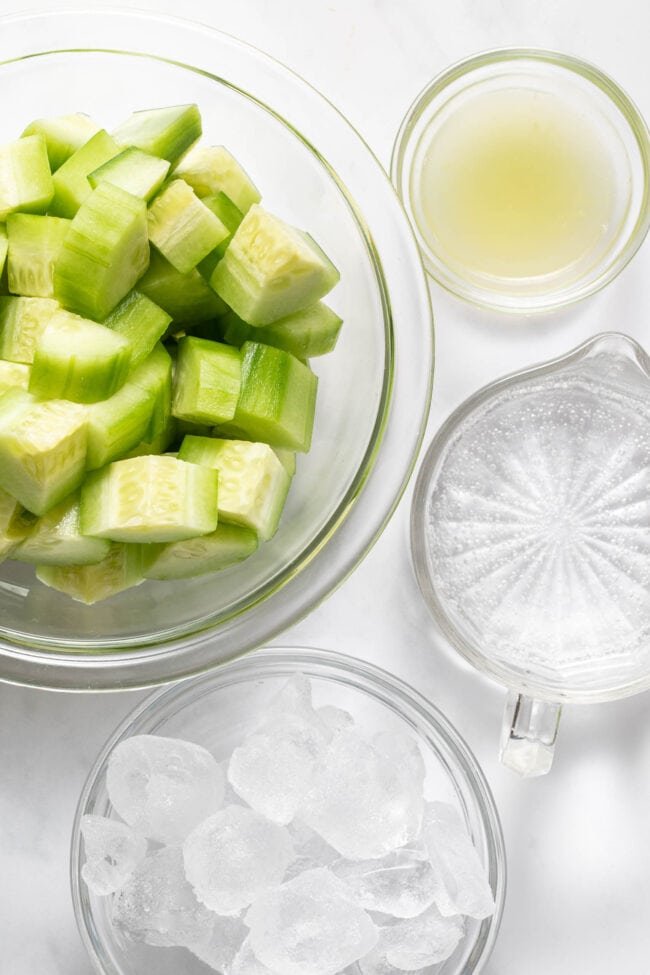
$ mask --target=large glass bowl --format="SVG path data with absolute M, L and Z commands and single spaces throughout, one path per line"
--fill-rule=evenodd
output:
M 184 949 L 160 949 L 128 942 L 110 925 L 110 898 L 91 894 L 80 877 L 84 859 L 79 823 L 83 814 L 113 815 L 106 788 L 107 759 L 117 743 L 133 735 L 148 734 L 186 738 L 209 748 L 220 761 L 226 758 L 253 724 L 255 716 L 291 675 L 301 671 L 311 680 L 315 704 L 331 704 L 351 710 L 365 734 L 380 730 L 406 733 L 418 741 L 426 766 L 425 796 L 454 804 L 465 820 L 490 881 L 496 904 L 494 916 L 482 921 L 467 919 L 467 934 L 452 957 L 441 966 L 435 966 L 435 975 L 475 975 L 482 971 L 494 946 L 503 910 L 506 876 L 505 854 L 499 819 L 490 790 L 470 750 L 444 716 L 417 692 L 383 670 L 338 653 L 300 648 L 276 648 L 263 650 L 221 667 L 217 671 L 157 692 L 128 716 L 107 742 L 90 773 L 79 801 L 72 835 L 71 876 L 74 907 L 80 933 L 95 968 L 102 975 L 199 975 L 207 969 Z M 346 970 L 346 975 L 358 975 L 357 965 Z
M 202 111 L 205 144 L 225 144 L 240 160 L 262 190 L 266 206 L 290 222 L 308 229 L 341 271 L 341 282 L 327 299 L 346 322 L 335 352 L 312 362 L 320 381 L 312 452 L 298 458 L 298 469 L 278 534 L 245 563 L 213 575 L 177 582 L 152 582 L 88 608 L 36 582 L 32 568 L 8 560 L 0 566 L 0 679 L 65 689 L 96 689 L 141 686 L 199 672 L 265 641 L 308 612 L 351 572 L 382 530 L 400 496 L 417 454 L 430 399 L 433 341 L 429 297 L 416 244 L 390 183 L 370 151 L 339 113 L 301 79 L 259 51 L 214 30 L 172 18 L 124 12 L 38 14 L 5 18 L 0 25 L 0 95 L 4 107 L 0 141 L 14 139 L 33 118 L 83 110 L 110 129 L 134 109 L 195 101 Z

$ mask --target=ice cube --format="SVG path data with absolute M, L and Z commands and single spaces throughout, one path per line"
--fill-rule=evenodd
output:
M 254 809 L 275 822 L 286 825 L 293 819 L 311 783 L 316 762 L 333 734 L 312 706 L 309 682 L 301 675 L 297 675 L 285 685 L 272 702 L 256 728 L 232 754 L 228 769 L 228 779 L 235 792 Z
M 446 959 L 452 955 L 464 934 L 464 920 L 458 916 L 443 917 L 435 905 L 431 905 L 425 912 L 414 918 L 401 920 L 381 928 L 378 948 L 384 955 L 387 962 L 398 970 L 410 972 L 433 965 Z
M 316 709 L 316 712 L 320 718 L 327 726 L 333 734 L 337 734 L 342 731 L 351 730 L 354 726 L 354 718 L 348 711 L 331 705 L 325 705 Z
M 86 814 L 81 818 L 80 829 L 84 839 L 85 859 L 81 872 L 82 877 L 91 891 L 99 895 L 108 895 L 123 885 L 141 860 L 145 857 L 147 850 L 147 841 L 130 827 L 118 821 L 99 816 Z
M 327 867 L 339 859 L 339 854 L 317 833 L 300 820 L 296 818 L 288 828 L 292 841 L 296 858 L 289 866 L 284 877 L 285 882 L 306 871 L 319 867 Z
M 432 865 L 442 882 L 435 901 L 442 915 L 462 914 L 479 919 L 487 917 L 494 913 L 495 904 L 486 873 L 460 814 L 453 806 L 440 802 L 426 803 L 422 832 L 422 838 Z
M 151 854 L 139 863 L 124 886 L 117 892 L 113 900 L 112 923 L 135 940 L 158 946 L 189 946 L 206 940 L 212 927 L 213 916 L 203 905 L 198 902 L 190 885 L 185 879 L 182 852 L 179 847 L 165 847 Z
M 126 739 L 117 745 L 110 756 L 107 773 L 107 788 L 112 805 L 121 817 L 136 830 L 146 836 L 164 843 L 179 843 L 198 823 L 222 806 L 225 785 L 223 773 L 210 753 L 199 745 L 182 740 L 155 736 L 143 735 Z
M 399 975 L 429 975 L 433 975 L 432 970 L 430 966 L 415 970 L 411 970 L 405 973 L 404 970 L 398 969 L 387 961 L 386 957 L 381 948 L 377 947 L 357 963 L 361 975 Z
M 351 900 L 343 884 L 326 869 L 321 868 L 308 871 L 281 886 L 258 897 L 247 913 L 245 920 L 250 929 L 250 944 L 256 957 L 272 971 L 286 975 L 334 975 L 369 952 L 377 942 L 378 931 L 368 914 Z
M 414 781 L 422 790 L 426 773 L 424 760 L 417 741 L 405 733 L 393 731 L 380 731 L 372 737 L 372 744 L 379 753 L 410 773 Z
M 220 973 L 230 972 L 234 960 L 248 934 L 248 930 L 240 917 L 224 917 L 213 914 L 212 926 L 207 937 L 200 942 L 188 946 L 191 952 L 203 962 Z
M 345 858 L 360 860 L 378 858 L 414 839 L 419 832 L 423 806 L 422 791 L 412 779 L 410 773 L 381 755 L 355 732 L 342 732 L 334 738 L 324 753 L 316 771 L 313 784 L 300 811 L 300 816 Z
M 273 972 L 259 961 L 253 951 L 249 937 L 243 943 L 229 970 L 228 975 L 278 975 L 278 973 Z
M 295 858 L 288 832 L 285 828 L 269 821 L 254 811 L 242 806 L 229 806 L 201 822 L 184 841 L 183 848 L 185 874 L 200 901 L 212 910 L 224 915 L 235 915 L 250 904 L 256 896 L 268 888 L 280 883 L 290 862 Z
M 434 902 L 440 883 L 439 877 L 433 869 L 424 850 L 414 846 L 396 850 L 379 859 L 360 861 L 339 860 L 331 865 L 332 872 L 345 883 L 353 897 L 363 908 L 402 918 L 410 918 L 419 915 Z

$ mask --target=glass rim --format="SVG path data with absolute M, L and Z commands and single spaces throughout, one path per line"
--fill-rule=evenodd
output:
M 261 648 L 244 658 L 232 661 L 212 671 L 155 691 L 142 701 L 121 721 L 100 750 L 87 776 L 78 801 L 72 828 L 70 852 L 70 881 L 75 918 L 82 941 L 95 968 L 102 975 L 118 975 L 117 969 L 105 966 L 97 951 L 91 912 L 86 909 L 81 886 L 81 840 L 80 821 L 92 799 L 110 753 L 121 740 L 146 731 L 154 718 L 159 722 L 205 694 L 224 689 L 232 684 L 290 675 L 299 666 L 316 679 L 338 679 L 386 706 L 396 705 L 400 716 L 411 712 L 431 730 L 448 755 L 434 753 L 444 766 L 457 792 L 461 783 L 473 797 L 484 834 L 490 883 L 495 899 L 495 913 L 482 922 L 475 946 L 460 975 L 478 975 L 487 963 L 495 944 L 503 915 L 507 883 L 507 861 L 501 821 L 492 792 L 478 761 L 460 733 L 440 709 L 409 684 L 381 667 L 337 651 L 301 646 L 274 646 Z
M 650 667 L 647 674 L 610 689 L 577 687 L 559 689 L 537 677 L 529 671 L 521 672 L 484 654 L 479 645 L 465 638 L 451 618 L 439 598 L 431 577 L 425 534 L 425 518 L 432 485 L 449 441 L 462 422 L 500 390 L 524 382 L 530 375 L 541 376 L 552 372 L 561 364 L 568 364 L 585 358 L 593 349 L 612 341 L 625 344 L 645 369 L 650 370 L 650 357 L 636 340 L 621 332 L 610 331 L 592 336 L 564 354 L 507 374 L 483 386 L 460 404 L 447 418 L 437 431 L 427 448 L 415 482 L 410 515 L 410 544 L 412 561 L 418 586 L 427 608 L 450 645 L 474 668 L 508 689 L 545 701 L 562 704 L 600 703 L 624 698 L 650 689 Z
M 380 249 L 362 208 L 337 171 L 309 137 L 279 111 L 252 92 L 199 67 L 149 51 L 119 51 L 112 47 L 87 46 L 31 50 L 2 61 L 1 65 L 45 55 L 96 52 L 140 56 L 177 65 L 235 89 L 256 102 L 289 129 L 327 171 L 350 210 L 371 262 L 382 305 L 386 366 L 372 434 L 350 484 L 327 522 L 297 556 L 217 619 L 205 619 L 141 639 L 103 640 L 83 646 L 68 641 L 35 639 L 31 634 L 0 634 L 0 680 L 67 690 L 107 689 L 148 686 L 204 670 L 216 665 L 208 647 L 221 627 L 237 633 L 228 654 L 232 657 L 272 638 L 312 610 L 348 577 L 379 537 L 397 505 L 415 466 L 427 421 L 433 377 L 433 326 L 429 292 L 416 242 L 390 181 L 364 140 L 339 111 L 304 79 L 265 53 L 224 32 L 182 18 L 117 8 L 82 12 L 89 31 L 99 31 L 106 16 L 114 23 L 137 21 L 174 31 L 179 52 L 191 42 L 190 32 L 229 46 L 240 56 L 282 76 L 284 82 L 310 99 L 315 113 L 326 111 L 338 131 L 332 136 L 328 130 L 330 144 L 344 133 L 372 166 L 375 179 L 379 170 L 384 204 L 387 190 L 402 218 L 403 246 L 413 257 L 414 297 L 420 317 L 419 345 L 424 344 L 423 366 L 412 356 L 400 354 L 400 339 L 396 350 L 393 315 L 397 268 L 392 268 L 393 283 L 389 287 Z M 416 389 L 420 408 L 419 422 L 411 425 L 409 443 L 401 446 L 403 463 L 390 488 L 390 494 L 377 486 L 377 462 L 385 452 L 387 439 L 397 441 L 395 413 L 406 413 L 405 395 L 410 384 L 409 395 Z M 76 13 L 68 9 L 46 13 L 11 14 L 0 19 L 0 26 L 37 21 L 62 24 Z M 321 553 L 336 559 L 336 567 L 323 571 Z M 405 375 L 417 368 L 416 387 L 406 381 Z M 255 615 L 257 625 L 248 633 L 243 622 Z M 293 607 L 287 604 L 288 589 L 293 593 Z M 181 28 L 189 33 L 185 40 L 177 36 Z M 367 515 L 371 505 L 381 510 Z M 273 612 L 265 611 L 273 602 Z
M 494 65 L 530 61 L 562 68 L 590 82 L 611 101 L 626 123 L 638 149 L 643 175 L 643 186 L 638 215 L 620 250 L 605 255 L 606 265 L 600 271 L 586 273 L 573 284 L 548 293 L 530 297 L 514 295 L 510 296 L 472 284 L 459 272 L 451 271 L 429 246 L 415 225 L 414 229 L 427 274 L 446 290 L 465 301 L 481 309 L 516 315 L 549 312 L 572 305 L 599 291 L 616 278 L 632 259 L 643 243 L 650 227 L 650 133 L 644 117 L 630 96 L 611 76 L 592 63 L 576 56 L 547 49 L 528 47 L 504 47 L 485 50 L 459 60 L 439 73 L 419 92 L 405 113 L 393 143 L 390 168 L 391 178 L 412 224 L 411 196 L 405 160 L 418 121 L 434 100 L 444 95 L 449 86 L 475 71 Z M 612 249 L 624 238 L 619 234 L 612 243 Z

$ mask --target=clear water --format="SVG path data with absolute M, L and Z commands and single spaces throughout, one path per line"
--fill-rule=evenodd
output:
M 627 673 L 650 665 L 650 409 L 646 376 L 641 384 L 637 365 L 603 356 L 502 389 L 459 424 L 445 451 L 427 509 L 427 532 L 432 580 L 442 606 L 458 628 L 483 655 L 554 680 L 586 684 L 596 675 L 615 684 Z

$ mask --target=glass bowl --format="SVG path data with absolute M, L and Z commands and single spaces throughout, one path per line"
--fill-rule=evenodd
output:
M 614 81 L 591 64 L 566 55 L 535 49 L 502 49 L 483 53 L 458 63 L 436 77 L 416 98 L 403 120 L 395 142 L 391 168 L 393 180 L 415 230 L 428 272 L 443 286 L 460 297 L 482 307 L 509 312 L 530 313 L 544 311 L 570 304 L 602 288 L 624 268 L 643 242 L 650 223 L 648 196 L 650 149 L 647 125 L 635 105 Z M 438 138 L 444 127 L 446 145 L 452 137 L 460 140 L 459 130 L 448 127 L 463 109 L 480 115 L 478 99 L 527 99 L 531 94 L 540 102 L 538 125 L 545 125 L 541 105 L 564 106 L 604 155 L 612 194 L 610 214 L 605 227 L 593 227 L 594 238 L 574 260 L 536 272 L 531 266 L 517 275 L 495 266 L 489 273 L 477 264 L 472 264 L 446 246 L 427 219 L 422 184 L 431 147 L 442 145 Z M 527 124 L 530 124 L 530 102 L 527 102 Z M 476 125 L 472 127 L 472 138 L 476 138 Z
M 417 454 L 430 401 L 433 353 L 433 335 L 428 291 L 415 241 L 391 184 L 370 151 L 340 114 L 301 79 L 259 51 L 216 31 L 173 18 L 121 11 L 39 14 L 4 18 L 0 31 L 0 93 L 4 93 L 3 138 L 14 138 L 32 118 L 84 110 L 109 129 L 137 108 L 196 101 L 202 111 L 205 143 L 227 144 L 261 188 L 266 206 L 292 223 L 307 228 L 341 271 L 341 281 L 327 299 L 346 322 L 335 352 L 312 363 L 320 381 L 312 452 L 298 457 L 298 469 L 278 533 L 245 563 L 212 575 L 172 583 L 150 582 L 88 608 L 36 582 L 31 567 L 8 561 L 0 565 L 0 679 L 64 689 L 98 689 L 142 686 L 199 672 L 262 643 L 304 615 L 349 574 L 381 532 L 401 494 Z
M 331 704 L 351 710 L 364 732 L 399 730 L 418 740 L 427 767 L 426 794 L 455 805 L 465 820 L 490 881 L 496 904 L 495 915 L 483 921 L 468 920 L 467 934 L 455 954 L 441 966 L 435 966 L 436 975 L 469 975 L 483 970 L 498 934 L 505 893 L 505 853 L 498 815 L 488 785 L 470 750 L 444 716 L 420 694 L 383 670 L 338 653 L 304 648 L 266 648 L 207 674 L 155 693 L 126 718 L 103 748 L 92 769 L 80 797 L 73 828 L 71 858 L 71 880 L 75 913 L 83 942 L 97 971 L 103 975 L 142 975 L 154 970 L 160 975 L 197 975 L 206 969 L 184 949 L 161 949 L 125 942 L 109 921 L 110 899 L 91 894 L 80 877 L 84 859 L 79 824 L 83 814 L 112 815 L 106 788 L 107 759 L 116 744 L 132 735 L 149 734 L 186 738 L 209 748 L 219 760 L 226 757 L 252 724 L 251 714 L 264 706 L 290 676 L 301 671 L 311 680 L 315 704 Z M 352 966 L 345 975 L 357 975 L 357 966 Z

